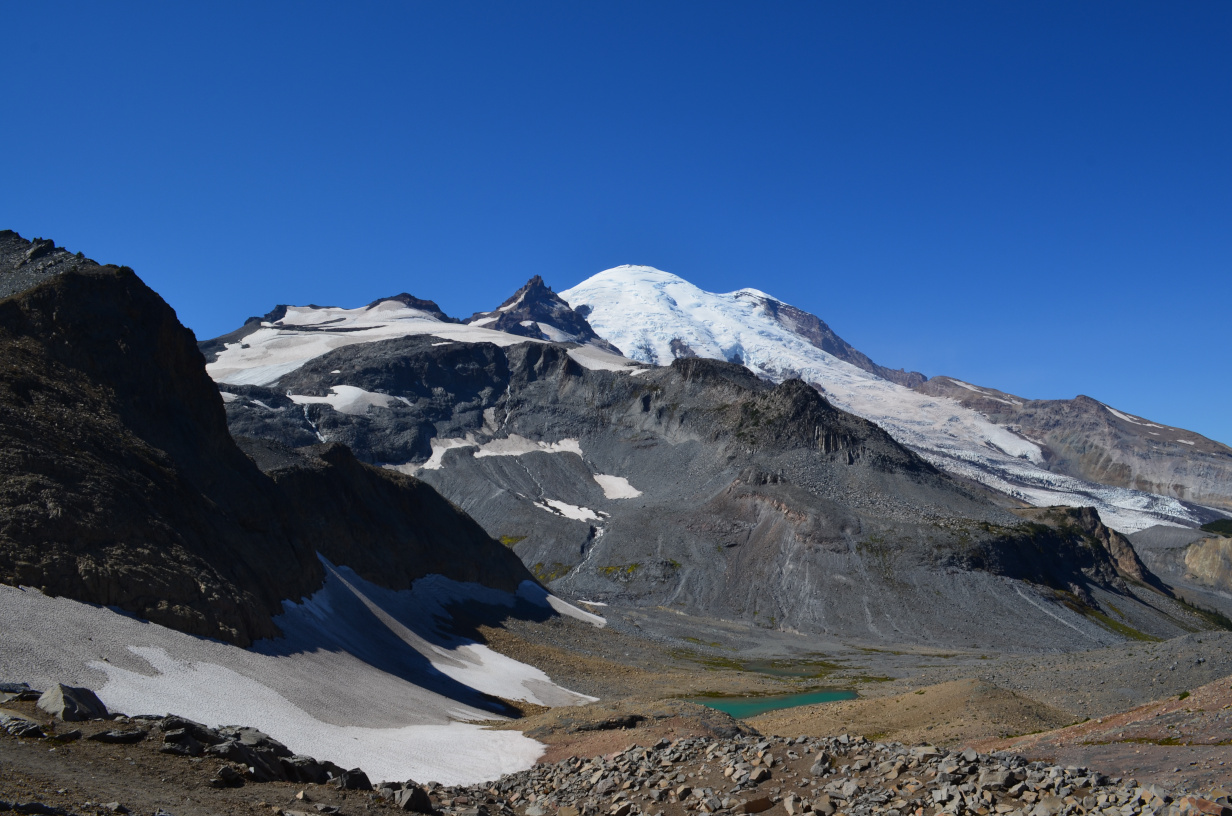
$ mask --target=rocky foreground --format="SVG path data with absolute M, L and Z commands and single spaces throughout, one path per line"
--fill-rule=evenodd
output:
M 1093 769 L 1033 762 L 1009 753 L 954 752 L 928 745 L 912 747 L 848 736 L 787 738 L 745 734 L 725 738 L 693 737 L 639 746 L 592 758 L 572 757 L 473 786 L 449 786 L 411 780 L 373 784 L 363 772 L 296 755 L 268 735 L 246 727 L 211 728 L 177 717 L 127 717 L 110 714 L 88 690 L 57 686 L 43 693 L 10 685 L 0 714 L 0 812 L 61 815 L 142 812 L 180 816 L 198 813 L 252 813 L 254 808 L 284 816 L 393 810 L 459 816 L 658 816 L 771 813 L 789 816 L 954 816 L 1002 814 L 1013 816 L 1187 816 L 1194 814 L 1232 816 L 1226 793 L 1214 791 L 1215 800 L 1184 796 L 1131 779 L 1109 778 Z M 115 790 L 128 789 L 130 801 L 106 801 L 91 789 Z

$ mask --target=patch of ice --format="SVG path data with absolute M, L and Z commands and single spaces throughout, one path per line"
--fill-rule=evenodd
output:
M 374 408 L 385 408 L 398 399 L 409 404 L 405 398 L 398 398 L 385 394 L 370 392 L 354 386 L 344 385 L 336 385 L 331 387 L 332 394 L 324 397 L 297 395 L 287 395 L 296 404 L 307 404 L 320 403 L 327 404 L 340 413 L 351 415 L 364 415 Z
M 642 491 L 633 487 L 625 477 L 603 474 L 594 474 L 593 478 L 603 490 L 606 498 L 611 499 L 622 499 L 635 498 L 642 495 Z

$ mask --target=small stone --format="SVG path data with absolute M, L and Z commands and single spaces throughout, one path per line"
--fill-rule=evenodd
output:
M 143 729 L 134 729 L 130 730 L 114 729 L 95 733 L 86 739 L 107 744 L 133 744 L 143 741 L 149 733 Z

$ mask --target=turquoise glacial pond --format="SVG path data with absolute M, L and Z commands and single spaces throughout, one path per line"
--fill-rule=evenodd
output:
M 792 694 L 751 697 L 720 697 L 694 698 L 689 701 L 727 713 L 736 718 L 748 718 L 771 711 L 799 706 L 853 699 L 857 696 L 854 691 L 833 689 Z

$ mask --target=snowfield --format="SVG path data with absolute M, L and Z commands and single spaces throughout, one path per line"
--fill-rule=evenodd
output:
M 285 315 L 277 321 L 265 322 L 238 342 L 230 343 L 206 369 L 217 383 L 268 385 L 312 359 L 344 346 L 414 335 L 432 335 L 444 341 L 489 342 L 503 347 L 521 343 L 542 341 L 472 325 L 443 322 L 430 313 L 410 307 L 397 300 L 385 300 L 367 307 L 348 309 L 332 307 L 289 307 Z M 581 347 L 570 351 L 573 359 L 586 368 L 608 370 L 633 370 L 641 367 L 629 359 L 591 347 Z
M 480 604 L 513 609 L 516 603 L 531 603 L 602 627 L 604 618 L 572 606 L 527 581 L 516 595 L 433 575 L 416 581 L 411 591 L 392 591 L 370 584 L 346 568 L 327 564 L 326 586 L 302 603 L 287 602 L 276 622 L 285 636 L 243 649 L 220 642 L 193 637 L 104 608 L 44 595 L 35 590 L 0 586 L 0 617 L 6 621 L 5 649 L 0 652 L 0 676 L 42 688 L 56 681 L 93 688 L 110 710 L 133 714 L 177 714 L 214 726 L 237 724 L 258 727 L 295 751 L 347 767 L 361 767 L 374 779 L 438 781 L 445 784 L 469 784 L 530 767 L 542 753 L 543 745 L 516 732 L 486 730 L 479 722 L 501 718 L 483 709 L 481 693 L 552 706 L 580 704 L 595 699 L 560 687 L 541 671 L 445 631 L 451 604 Z
M 698 356 L 740 363 L 767 380 L 801 379 L 820 388 L 833 405 L 877 423 L 900 442 L 940 468 L 977 481 L 1037 505 L 1095 506 L 1105 523 L 1123 532 L 1132 532 L 1159 523 L 1195 526 L 1199 520 L 1181 501 L 1135 490 L 1108 487 L 1052 473 L 1045 468 L 1039 446 L 950 399 L 928 396 L 878 377 L 827 353 L 776 319 L 773 306 L 782 302 L 754 288 L 723 294 L 709 293 L 672 274 L 644 266 L 623 266 L 603 271 L 559 295 L 574 308 L 589 307 L 588 319 L 596 333 L 636 360 L 653 365 L 670 365 L 682 343 Z

